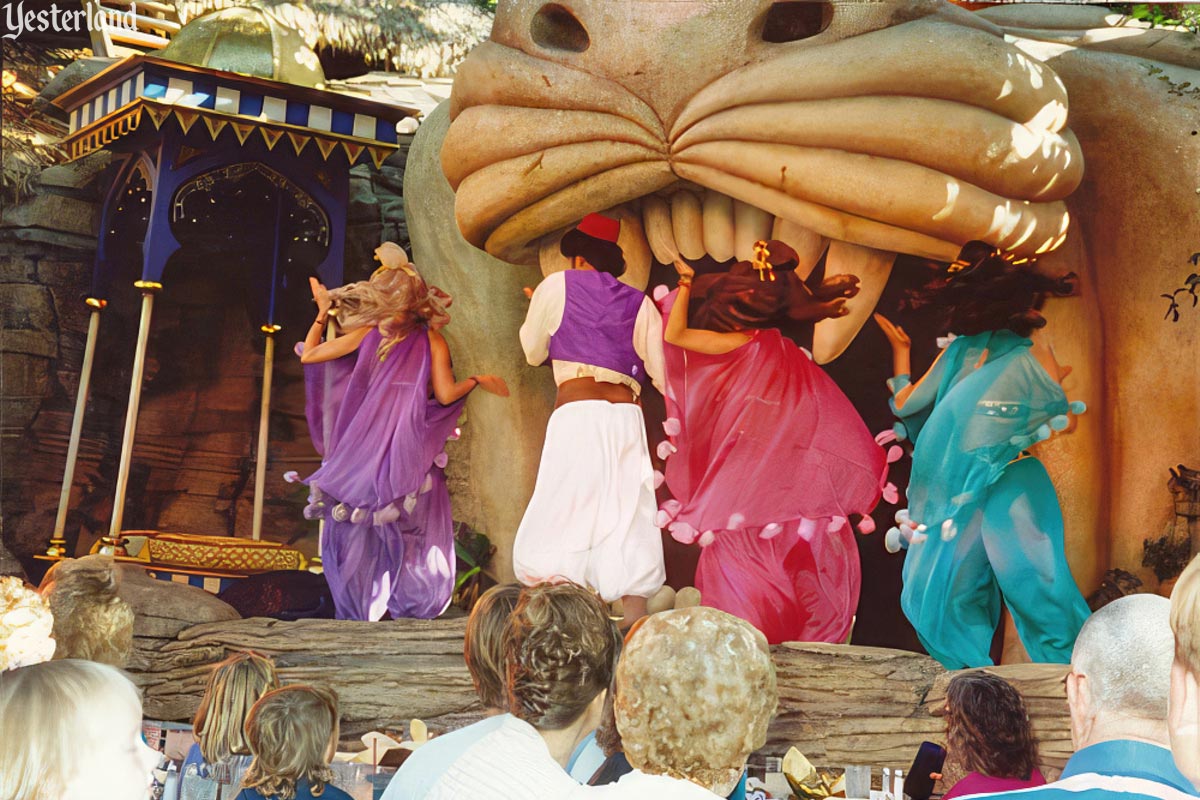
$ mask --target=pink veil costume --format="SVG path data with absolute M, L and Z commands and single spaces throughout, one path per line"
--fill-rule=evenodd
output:
M 868 515 L 883 494 L 896 491 L 886 482 L 887 458 L 846 396 L 806 352 L 774 328 L 744 331 L 753 338 L 737 349 L 721 355 L 701 354 L 665 344 L 668 443 L 660 448 L 660 455 L 668 455 L 665 481 L 673 498 L 662 503 L 658 521 L 677 541 L 702 545 L 695 581 L 705 604 L 744 618 L 761 630 L 772 644 L 784 641 L 844 641 L 850 632 L 861 586 L 861 573 L 850 515 Z M 662 301 L 664 318 L 669 314 L 677 293 L 673 292 Z M 866 516 L 859 529 L 869 533 L 874 524 Z

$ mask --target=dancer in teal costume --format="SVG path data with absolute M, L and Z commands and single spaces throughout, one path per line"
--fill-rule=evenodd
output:
M 990 645 L 999 620 L 1002 598 L 1010 609 L 1023 644 L 1034 662 L 1068 663 L 1075 638 L 1089 611 L 1073 580 L 1065 557 L 1063 519 L 1054 488 L 1042 464 L 1023 450 L 1073 426 L 1071 415 L 1084 412 L 1083 402 L 1070 403 L 1060 383 L 1071 370 L 1060 366 L 1040 334 L 1029 336 L 1046 322 L 1037 311 L 1047 295 L 1070 293 L 1073 278 L 1052 280 L 989 255 L 963 276 L 944 281 L 931 292 L 948 328 L 973 332 L 955 338 L 917 384 L 909 386 L 907 335 L 882 317 L 876 317 L 892 344 L 897 374 L 889 383 L 899 436 L 914 440 L 913 467 L 908 490 L 909 507 L 897 514 L 898 526 L 887 533 L 889 550 L 907 546 L 901 606 L 928 652 L 949 669 L 990 665 Z M 912 303 L 915 309 L 927 304 L 919 298 Z

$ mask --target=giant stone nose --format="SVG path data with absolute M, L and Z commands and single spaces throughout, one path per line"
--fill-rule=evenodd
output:
M 786 48 L 817 46 L 951 8 L 941 0 L 698 0 L 500 0 L 491 39 L 547 61 L 558 62 L 619 83 L 651 106 L 668 129 L 689 97 L 715 79 L 739 67 L 772 58 Z

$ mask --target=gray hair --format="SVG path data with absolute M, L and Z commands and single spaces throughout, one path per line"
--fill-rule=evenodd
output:
M 1157 595 L 1139 594 L 1121 598 L 1099 609 L 1085 622 L 1075 642 L 1071 662 L 1074 671 L 1087 677 L 1096 708 L 1106 713 L 1157 721 L 1166 720 L 1171 667 L 1174 656 L 1174 639 L 1169 623 L 1170 601 Z

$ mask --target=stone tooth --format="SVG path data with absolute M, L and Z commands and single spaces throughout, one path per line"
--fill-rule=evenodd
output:
M 748 261 L 753 260 L 754 256 L 753 246 L 757 241 L 770 239 L 774 217 L 770 213 L 741 201 L 734 200 L 734 220 L 735 226 L 734 245 L 735 257 L 740 261 Z
M 847 301 L 848 315 L 819 321 L 814 327 L 813 350 L 814 360 L 819 364 L 825 364 L 839 357 L 854 339 L 872 313 L 886 285 L 896 256 L 895 252 L 882 251 L 836 240 L 830 242 L 826 259 L 825 278 L 841 274 L 853 274 L 860 278 L 860 292 Z
M 697 260 L 703 258 L 705 254 L 702 208 L 700 199 L 690 191 L 677 191 L 671 197 L 672 229 L 676 243 L 682 256 L 689 260 Z
M 804 226 L 783 218 L 776 218 L 774 224 L 771 238 L 784 242 L 796 250 L 798 257 L 796 272 L 802 279 L 807 279 L 829 246 L 829 240 Z
M 603 213 L 622 221 L 618 242 L 623 252 L 626 268 L 619 280 L 638 289 L 645 290 L 649 282 L 649 277 L 653 259 L 640 214 L 632 204 L 624 204 Z
M 642 199 L 643 217 L 646 236 L 655 259 L 662 264 L 671 264 L 679 254 L 673 231 L 670 209 L 665 199 L 656 195 L 650 195 Z
M 705 250 L 716 262 L 726 262 L 734 257 L 735 226 L 734 222 L 733 201 L 728 195 L 710 190 L 705 193 L 702 207 L 703 241 Z

